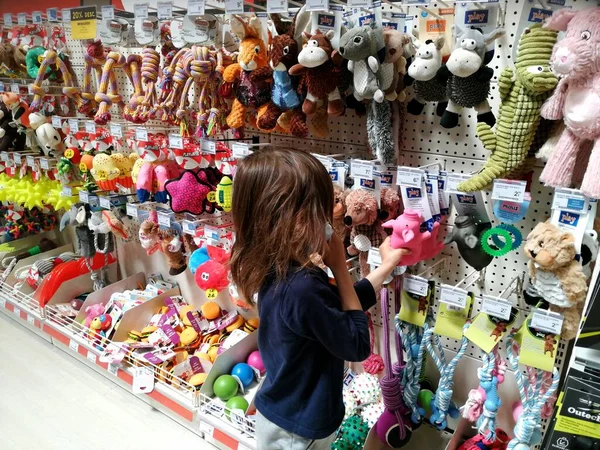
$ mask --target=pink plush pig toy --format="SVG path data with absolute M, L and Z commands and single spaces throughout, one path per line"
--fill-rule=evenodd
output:
M 585 161 L 589 158 L 585 148 L 589 148 L 589 141 L 593 141 L 593 148 L 583 178 L 581 188 L 586 195 L 595 198 L 600 198 L 600 123 L 600 7 L 578 11 L 566 9 L 558 10 L 547 21 L 545 26 L 551 29 L 565 32 L 565 38 L 555 44 L 551 61 L 552 69 L 561 80 L 554 93 L 543 105 L 541 114 L 545 119 L 555 120 L 564 119 L 565 128 L 540 177 L 541 181 L 550 186 L 570 187 L 576 181 L 574 175 L 576 167 L 585 168 Z
M 402 261 L 402 265 L 410 266 L 422 260 L 422 253 L 424 245 L 432 235 L 429 231 L 421 232 L 420 228 L 423 218 L 420 212 L 410 209 L 406 209 L 403 214 L 396 219 L 385 222 L 382 226 L 385 228 L 392 228 L 393 230 L 391 237 L 391 246 L 394 248 L 403 248 L 411 251 L 410 255 L 403 256 Z

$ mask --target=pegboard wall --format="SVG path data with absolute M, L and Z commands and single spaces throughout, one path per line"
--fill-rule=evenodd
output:
M 466 109 L 461 116 L 459 126 L 451 130 L 442 129 L 432 105 L 427 105 L 423 114 L 417 117 L 406 114 L 403 130 L 403 144 L 398 165 L 417 167 L 439 162 L 447 172 L 472 173 L 480 169 L 489 155 L 476 136 L 475 111 Z M 249 134 L 259 134 L 261 142 L 306 149 L 312 152 L 326 154 L 349 154 L 362 158 L 368 153 L 365 119 L 356 117 L 352 111 L 342 117 L 329 119 L 329 137 L 301 139 L 275 133 L 268 135 L 249 130 Z M 497 91 L 498 76 L 507 65 L 512 65 L 513 47 L 518 40 L 517 32 L 524 5 L 535 0 L 507 0 L 500 2 L 502 10 L 501 19 L 507 34 L 496 42 L 494 58 L 489 65 L 495 72 L 489 99 L 493 110 L 497 116 L 499 102 Z M 527 270 L 527 260 L 521 249 L 495 260 L 482 273 L 481 279 L 469 288 L 476 296 L 472 317 L 480 311 L 480 294 L 501 295 L 516 277 L 523 277 Z M 463 261 L 454 245 L 450 245 L 436 258 L 411 268 L 412 273 L 420 274 L 441 260 L 446 260 L 425 277 L 455 286 L 474 270 Z M 525 238 L 537 223 L 549 217 L 553 191 L 541 185 L 538 180 L 541 166 L 537 166 L 531 187 L 532 202 L 526 218 L 517 225 Z M 455 377 L 454 399 L 458 405 L 464 404 L 470 390 L 478 386 L 477 372 L 481 359 L 481 350 L 471 345 L 467 350 L 465 358 L 459 363 Z M 120 249 L 120 258 L 127 276 L 141 269 L 148 273 L 159 270 L 157 257 L 147 258 L 139 253 L 139 246 L 127 244 Z M 510 405 L 519 398 L 514 377 L 510 374 L 500 388 L 503 404 L 498 417 L 498 425 L 508 431 L 514 427 Z M 84 64 L 82 42 L 68 39 L 72 64 L 78 78 L 82 80 Z M 194 280 L 189 277 L 182 285 L 184 293 L 189 294 L 196 305 L 205 301 L 191 285 Z M 120 93 L 126 96 L 132 91 L 125 73 L 119 70 L 118 75 Z M 579 9 L 596 6 L 594 0 L 567 0 L 567 6 Z M 381 312 L 375 307 L 374 316 L 378 346 L 382 343 Z M 458 348 L 459 342 L 448 338 L 441 338 L 449 358 Z M 563 342 L 557 352 L 557 368 L 562 369 L 568 353 Z M 518 292 L 514 292 L 509 297 L 515 306 L 524 312 L 529 309 L 519 297 Z M 404 6 L 404 11 L 416 17 L 422 11 L 414 6 Z M 487 191 L 484 195 L 490 218 L 494 218 L 489 203 L 490 195 Z M 122 48 L 124 54 L 141 53 L 142 49 Z M 434 3 L 429 4 L 429 8 L 446 7 L 452 2 Z M 455 215 L 452 211 L 446 228 L 451 228 Z M 428 376 L 437 378 L 429 363 Z M 384 12 L 397 9 L 384 3 Z M 450 421 L 449 426 L 453 430 L 457 421 Z M 390 288 L 390 301 L 393 305 L 393 290 Z M 432 308 L 437 308 L 437 295 Z M 67 24 L 67 38 L 71 34 Z

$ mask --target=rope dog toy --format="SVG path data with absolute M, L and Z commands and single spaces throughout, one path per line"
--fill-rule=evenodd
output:
M 504 376 L 507 367 L 506 362 L 502 360 L 496 346 L 492 352 L 484 356 L 483 367 L 478 369 L 478 374 L 480 381 L 480 389 L 482 389 L 484 394 L 484 400 L 482 407 L 481 414 L 477 420 L 478 430 L 479 434 L 485 436 L 484 443 L 493 443 L 496 439 L 496 415 L 502 403 L 498 393 L 498 385 L 504 381 Z
M 366 373 L 373 375 L 377 375 L 383 371 L 385 367 L 382 357 L 374 352 L 374 338 L 375 340 L 374 328 L 372 318 L 370 313 L 366 312 L 368 320 L 368 325 L 370 336 L 370 345 L 371 353 L 367 359 L 361 363 Z
M 124 68 L 126 74 L 134 89 L 134 90 L 128 104 L 125 105 L 122 116 L 126 120 L 136 123 L 141 123 L 136 114 L 139 105 L 143 102 L 144 96 L 144 92 L 141 79 L 141 73 L 142 57 L 138 55 L 129 55 L 127 58 L 127 62 Z
M 125 66 L 127 61 L 123 54 L 116 52 L 110 52 L 107 56 L 106 62 L 103 67 L 100 83 L 98 91 L 95 95 L 95 100 L 98 104 L 98 110 L 94 118 L 95 122 L 100 125 L 104 125 L 112 119 L 109 110 L 113 103 L 121 104 L 123 98 L 117 92 L 116 79 L 112 69 Z M 109 83 L 111 94 L 108 93 Z
M 145 47 L 143 51 L 142 60 L 141 73 L 144 90 L 144 96 L 141 102 L 138 106 L 135 115 L 141 123 L 153 118 L 155 111 L 155 105 L 157 105 L 157 98 L 156 85 L 159 73 L 160 55 L 153 47 Z
M 420 425 L 425 415 L 425 410 L 419 406 L 417 401 L 420 390 L 420 379 L 423 366 L 425 351 L 425 347 L 421 330 L 424 329 L 413 324 L 404 323 L 396 315 L 395 320 L 396 329 L 397 333 L 401 335 L 407 357 L 406 365 L 404 369 L 402 383 L 404 387 L 404 400 L 407 407 L 411 409 L 411 420 L 414 426 Z M 430 328 L 426 322 L 425 329 Z

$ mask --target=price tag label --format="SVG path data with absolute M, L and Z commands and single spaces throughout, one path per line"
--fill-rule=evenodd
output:
M 207 436 L 211 438 L 213 437 L 214 430 L 214 426 L 211 425 L 205 422 L 200 421 L 200 430 L 205 436 L 206 437 Z
M 370 5 L 370 0 L 348 0 L 348 6 L 352 8 L 365 7 L 369 7 Z
M 63 128 L 62 127 L 62 121 L 60 116 L 55 116 L 57 115 L 53 116 L 52 117 L 52 126 L 57 129 Z
M 376 266 L 380 266 L 382 263 L 381 256 L 378 248 L 372 247 L 369 250 L 367 263 L 370 265 Z
M 113 137 L 122 138 L 123 136 L 122 125 L 120 124 L 110 124 L 110 132 Z
M 21 310 L 15 307 L 13 310 L 13 314 L 18 317 L 20 317 L 21 311 Z
M 111 209 L 111 205 L 110 198 L 106 196 L 103 196 L 99 197 L 99 206 L 104 209 Z
M 0 155 L 0 159 L 5 162 L 8 162 L 9 160 L 9 154 L 6 152 L 1 152 Z
M 18 165 L 20 165 L 22 161 L 22 158 L 20 153 L 14 153 L 13 156 L 13 161 Z
M 355 160 L 351 160 L 351 177 L 357 177 L 367 179 L 373 179 L 373 163 L 365 161 Z
M 0 82 L 0 92 L 5 92 L 5 90 L 4 83 L 2 82 Z
M 105 20 L 110 20 L 115 18 L 114 11 L 114 6 L 110 5 L 103 5 L 101 8 L 102 19 Z
M 413 275 L 405 274 L 404 277 L 404 282 L 403 286 L 404 290 L 410 293 L 420 296 L 426 296 L 428 292 L 429 285 L 428 284 L 428 280 L 422 277 L 417 276 Z
M 40 158 L 40 165 L 41 169 L 48 170 L 49 170 L 50 166 L 49 161 L 47 158 Z
M 204 237 L 208 239 L 211 239 L 215 241 L 219 241 L 221 237 L 221 233 L 219 229 L 215 227 L 209 226 L 211 225 L 206 225 L 204 228 Z
M 526 181 L 514 180 L 493 180 L 492 200 L 501 200 L 522 203 L 524 199 L 526 187 Z
M 96 135 L 96 125 L 94 121 L 90 120 L 89 120 L 85 122 L 85 131 L 88 133 Z
M 193 221 L 185 220 L 182 223 L 183 232 L 187 234 L 194 235 L 197 228 L 197 222 Z
M 42 12 L 40 11 L 33 11 L 32 14 L 32 23 L 35 24 L 42 24 Z
M 69 343 L 69 348 L 73 351 L 78 353 L 79 345 L 76 341 L 72 340 L 70 340 Z
M 153 367 L 135 367 L 133 376 L 132 391 L 135 394 L 146 394 L 152 392 L 154 389 L 154 371 Z
M 70 12 L 70 8 L 64 8 L 62 9 L 61 10 L 61 14 L 62 22 L 65 23 L 70 23 L 71 21 Z
M 20 89 L 19 84 L 15 83 L 12 83 L 11 86 L 11 92 L 17 94 L 19 94 L 20 93 Z
M 158 224 L 161 226 L 167 227 L 171 227 L 171 215 L 167 213 L 158 212 L 157 217 L 158 215 Z
M 108 372 L 115 376 L 117 376 L 119 370 L 118 366 L 113 364 L 109 363 L 107 368 Z
M 71 186 L 63 186 L 61 192 L 61 196 L 67 197 L 71 197 L 73 194 L 73 190 Z
M 468 292 L 467 291 L 450 285 L 442 284 L 440 290 L 440 302 L 462 309 L 464 309 L 466 305 Z
M 86 356 L 88 360 L 94 364 L 96 363 L 97 359 L 97 355 L 91 351 L 88 351 Z
M 169 137 L 169 146 L 174 149 L 183 149 L 183 138 L 181 135 L 175 134 L 170 134 Z
M 89 192 L 85 191 L 86 190 L 82 190 L 80 191 L 79 192 L 79 198 L 80 202 L 85 203 L 89 203 Z
M 489 315 L 495 317 L 508 321 L 510 317 L 512 306 L 510 302 L 502 298 L 485 295 L 483 295 L 482 300 L 481 312 Z
M 32 168 L 35 166 L 35 160 L 33 156 L 27 156 L 26 159 L 27 165 Z
M 328 11 L 329 9 L 329 0 L 306 0 L 306 10 L 309 11 Z
M 458 174 L 448 174 L 447 177 L 446 183 L 446 187 L 445 191 L 451 193 L 459 193 L 462 192 L 458 190 L 458 184 L 459 184 L 463 181 L 468 178 L 468 175 Z
M 158 2 L 157 5 L 157 18 L 160 20 L 167 20 L 172 18 L 173 16 L 172 12 L 173 6 L 173 2 L 169 1 L 167 2 Z
M 556 188 L 554 194 L 552 204 L 552 209 L 557 209 L 570 211 L 580 213 L 586 213 L 588 210 L 588 199 L 581 191 L 572 189 L 562 188 Z
M 48 21 L 53 22 L 58 22 L 58 9 L 56 8 L 48 8 L 47 11 L 47 17 Z
M 10 13 L 4 13 L 3 16 L 3 21 L 5 26 L 12 26 L 12 14 Z
M 203 139 L 201 142 L 201 146 L 202 152 L 209 154 L 216 154 L 216 145 L 215 141 L 214 141 Z
M 555 335 L 560 335 L 564 318 L 561 314 L 545 310 L 535 309 L 532 316 L 531 321 L 531 327 L 540 331 L 551 333 Z
M 205 11 L 205 0 L 189 0 L 188 3 L 188 15 L 194 16 L 199 15 L 204 15 Z
M 252 152 L 249 148 L 248 144 L 235 142 L 231 146 L 232 154 L 234 158 L 239 159 L 243 158 L 251 154 L 252 154 Z
M 405 167 L 398 167 L 397 172 L 397 185 L 402 186 L 421 187 L 424 173 L 425 172 L 418 169 L 414 169 Z
M 143 3 L 139 4 L 134 4 L 134 17 L 137 18 L 148 18 L 148 8 L 149 4 L 147 3 Z
M 6 307 L 6 299 L 2 298 L 0 298 L 0 306 L 4 308 Z
M 136 140 L 144 142 L 148 142 L 148 130 L 145 128 L 139 127 L 135 129 Z
M 243 14 L 244 12 L 244 8 L 243 1 L 241 0 L 225 0 L 225 12 L 228 14 Z
M 33 316 L 28 314 L 27 317 L 27 322 L 32 325 L 35 326 L 35 318 Z
M 127 203 L 126 206 L 126 214 L 131 217 L 136 218 L 138 218 L 138 206 L 137 204 Z
M 26 25 L 27 21 L 27 13 L 18 13 L 17 16 L 17 24 L 20 25 Z
M 267 0 L 267 13 L 283 13 L 288 11 L 288 0 Z
M 79 121 L 76 119 L 68 119 L 68 124 L 71 132 L 74 133 L 78 132 L 79 128 Z

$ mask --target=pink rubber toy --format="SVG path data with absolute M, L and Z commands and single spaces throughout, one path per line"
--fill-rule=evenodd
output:
M 415 264 L 423 259 L 421 256 L 424 244 L 430 239 L 431 235 L 430 231 L 420 232 L 420 226 L 423 221 L 422 215 L 417 211 L 410 209 L 406 209 L 403 214 L 396 219 L 385 222 L 382 226 L 385 228 L 392 228 L 393 230 L 391 237 L 391 246 L 394 248 L 402 248 L 410 250 L 411 254 L 403 257 L 401 261 L 401 265 L 408 266 Z
M 580 168 L 587 166 L 581 187 L 582 191 L 587 195 L 594 198 L 600 198 L 600 179 L 597 175 L 600 171 L 600 7 L 578 11 L 567 9 L 559 10 L 547 20 L 546 27 L 558 31 L 565 31 L 565 37 L 554 46 L 551 64 L 560 81 L 553 94 L 544 104 L 541 110 L 541 116 L 550 120 L 564 120 L 565 127 L 540 177 L 541 181 L 548 185 L 556 187 L 570 187 L 577 177 L 576 165 Z M 586 149 L 593 141 L 593 148 L 589 161 Z

